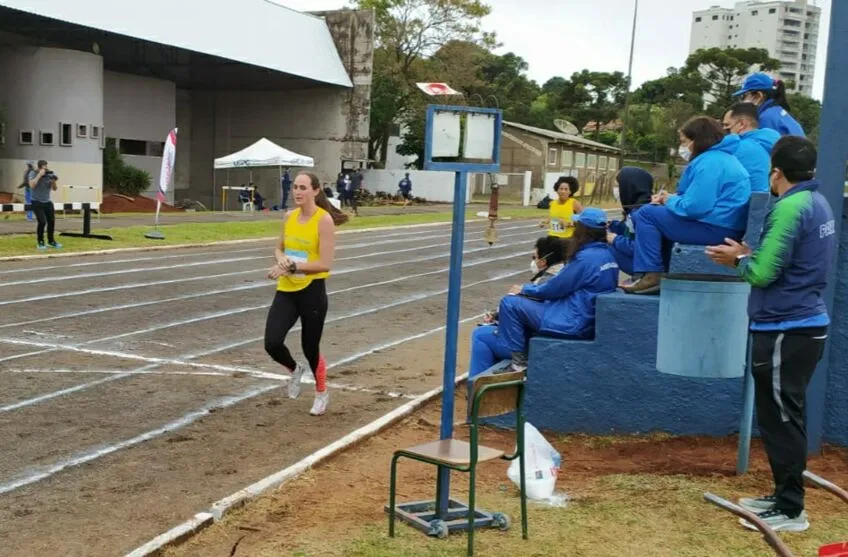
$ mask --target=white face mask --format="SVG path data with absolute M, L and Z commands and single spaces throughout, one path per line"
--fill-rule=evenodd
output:
M 678 150 L 678 153 L 680 157 L 684 160 L 688 162 L 690 159 L 692 154 L 691 151 L 688 146 L 681 145 Z
M 613 189 L 613 195 L 614 199 L 618 202 L 620 202 L 620 190 L 619 186 L 615 186 Z
M 538 265 L 536 260 L 535 259 L 531 261 L 530 268 L 532 274 L 535 275 L 539 273 L 539 270 Z

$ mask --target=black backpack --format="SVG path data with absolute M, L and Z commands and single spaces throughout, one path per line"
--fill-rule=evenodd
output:
M 539 209 L 544 209 L 546 210 L 550 208 L 551 200 L 548 194 L 542 200 L 541 199 L 537 205 L 538 210 Z

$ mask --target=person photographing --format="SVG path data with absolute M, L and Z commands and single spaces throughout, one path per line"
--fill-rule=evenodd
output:
M 810 527 L 804 506 L 804 473 L 807 460 L 807 439 L 805 417 L 806 390 L 818 363 L 823 356 L 830 320 L 823 297 L 828 275 L 834 262 L 837 245 L 834 216 L 828 202 L 818 191 L 819 183 L 814 179 L 817 157 L 815 146 L 802 136 L 787 136 L 777 141 L 771 156 L 770 191 L 778 199 L 767 217 L 760 247 L 754 252 L 746 244 L 727 239 L 724 245 L 706 247 L 706 254 L 717 263 L 736 268 L 739 276 L 752 286 L 748 306 L 752 344 L 752 372 L 755 384 L 756 413 L 760 433 L 769 461 L 775 485 L 773 493 L 762 497 L 741 499 L 739 504 L 757 515 L 775 531 L 801 532 Z M 741 524 L 750 529 L 757 529 L 744 519 Z
M 61 249 L 62 245 L 55 241 L 54 233 L 55 227 L 55 215 L 54 208 L 51 198 L 51 192 L 58 189 L 57 183 L 58 177 L 47 168 L 48 163 L 44 160 L 38 160 L 36 169 L 31 169 L 28 173 L 27 178 L 32 198 L 31 206 L 37 220 L 37 249 L 44 250 L 49 246 L 55 249 Z M 44 237 L 45 227 L 47 232 L 47 245 Z

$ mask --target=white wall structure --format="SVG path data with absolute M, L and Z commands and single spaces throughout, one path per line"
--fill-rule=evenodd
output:
M 790 89 L 810 96 L 814 80 L 821 8 L 806 0 L 782 0 L 764 1 L 749 0 L 742 2 L 736 2 L 733 8 L 727 8 L 716 5 L 693 13 L 690 42 L 690 53 L 707 48 L 764 48 L 775 58 L 781 61 L 781 67 L 777 75 L 781 80 L 795 82 L 795 89 Z
M 50 168 L 60 177 L 58 183 L 102 187 L 102 154 L 99 139 L 92 137 L 92 129 L 101 130 L 103 125 L 103 59 L 97 55 L 71 50 L 29 46 L 19 46 L 0 50 L 0 103 L 5 110 L 4 144 L 0 145 L 0 191 L 15 191 L 22 181 L 26 161 L 47 160 Z M 66 71 L 73 66 L 74 72 Z
M 406 170 L 367 170 L 363 172 L 365 190 L 373 192 L 383 192 L 392 195 L 397 194 L 399 182 L 404 178 L 405 173 L 409 173 L 412 184 L 412 194 L 432 202 L 454 203 L 454 190 L 455 174 L 451 172 Z M 466 195 L 466 201 L 470 203 L 471 195 L 471 183 L 469 182 L 469 190 Z

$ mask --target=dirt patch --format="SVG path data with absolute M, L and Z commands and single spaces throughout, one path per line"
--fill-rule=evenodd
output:
M 157 203 L 155 199 L 142 196 L 131 197 L 117 194 L 104 194 L 100 209 L 104 213 L 151 213 L 155 212 Z M 185 210 L 177 208 L 163 202 L 160 212 L 182 212 Z
M 401 542 L 386 539 L 384 506 L 387 500 L 389 462 L 392 451 L 437 438 L 440 406 L 434 402 L 394 427 L 365 442 L 225 519 L 184 545 L 168 551 L 169 556 L 197 556 L 228 555 L 238 541 L 236 556 L 293 555 L 461 555 L 465 537 L 452 535 L 450 545 L 440 545 L 401 525 Z M 636 555 L 625 545 L 637 543 L 633 539 L 607 544 L 608 552 L 599 553 L 591 541 L 615 532 L 615 524 L 603 524 L 610 502 L 633 501 L 637 513 L 653 512 L 653 507 L 674 506 L 682 495 L 694 511 L 687 508 L 672 510 L 680 523 L 674 530 L 686 534 L 685 519 L 708 520 L 710 526 L 758 546 L 759 539 L 734 526 L 733 519 L 701 502 L 700 495 L 706 487 L 727 496 L 761 492 L 769 487 L 770 474 L 760 446 L 755 442 L 750 475 L 734 477 L 736 438 L 675 438 L 660 434 L 636 437 L 547 436 L 563 455 L 564 467 L 557 488 L 572 496 L 569 513 L 589 509 L 582 535 L 591 538 L 589 543 L 558 533 L 556 540 L 576 550 L 568 555 Z M 545 521 L 563 511 L 530 506 L 531 543 L 523 546 L 518 533 L 483 533 L 478 550 L 480 555 L 508 554 L 513 538 L 517 552 L 528 555 L 553 555 L 538 540 Z M 506 477 L 506 463 L 487 463 L 479 468 L 478 484 L 483 504 L 510 511 L 516 521 L 514 489 Z M 430 499 L 434 496 L 434 468 L 402 460 L 399 470 L 399 501 Z M 827 447 L 822 455 L 812 456 L 809 467 L 836 482 L 848 485 L 848 450 Z M 830 496 L 809 489 L 808 499 L 818 518 L 844 512 L 842 504 Z M 515 440 L 511 431 L 486 430 L 484 444 L 509 450 Z M 454 474 L 453 493 L 463 499 L 467 492 L 465 475 Z M 461 409 L 465 408 L 464 388 L 457 397 L 457 423 L 461 423 Z M 713 552 L 695 551 L 692 555 L 731 554 L 717 549 Z M 456 437 L 466 438 L 467 428 L 458 424 Z M 700 538 L 697 520 L 692 526 L 694 534 Z

